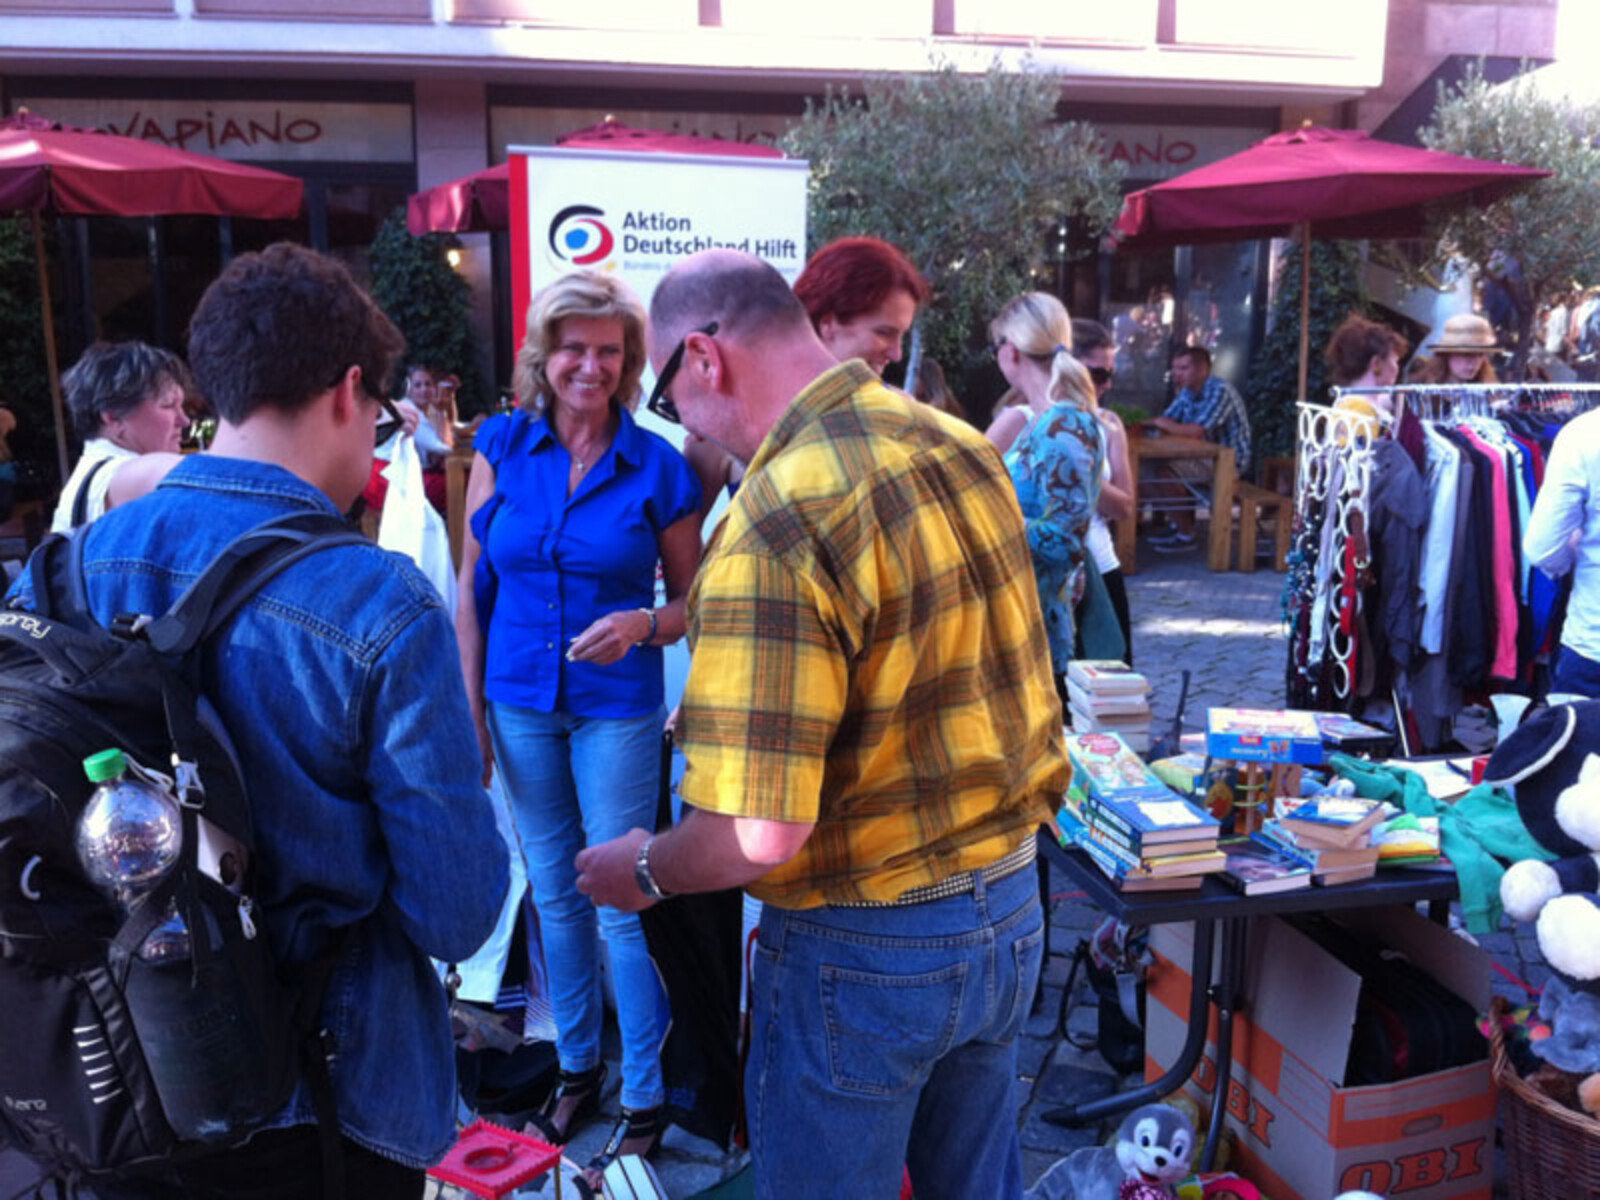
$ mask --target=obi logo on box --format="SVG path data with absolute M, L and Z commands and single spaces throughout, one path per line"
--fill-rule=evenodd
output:
M 1487 1138 L 1478 1137 L 1453 1145 L 1399 1155 L 1392 1160 L 1383 1159 L 1353 1163 L 1345 1169 L 1340 1179 L 1340 1190 L 1364 1190 L 1388 1196 L 1398 1196 L 1417 1189 L 1433 1187 L 1447 1182 L 1477 1178 L 1485 1171 L 1484 1154 Z
M 1267 1149 L 1272 1146 L 1271 1127 L 1276 1118 L 1275 1113 L 1258 1099 L 1237 1079 L 1229 1077 L 1226 1101 L 1226 1111 L 1251 1137 Z M 1214 1093 L 1216 1084 L 1216 1067 L 1213 1058 L 1208 1054 L 1203 1056 L 1191 1075 L 1191 1081 L 1207 1098 Z

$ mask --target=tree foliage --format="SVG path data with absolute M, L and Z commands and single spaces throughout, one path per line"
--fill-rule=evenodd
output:
M 51 403 L 40 301 L 38 271 L 30 222 L 25 218 L 0 219 L 0 403 L 12 409 L 19 421 L 10 443 L 30 478 L 37 477 L 41 485 L 53 483 L 58 473 L 54 436 L 55 423 Z
M 455 373 L 461 380 L 457 401 L 462 419 L 491 407 L 478 367 L 477 341 L 471 317 L 469 284 L 447 261 L 448 237 L 441 235 L 412 236 L 406 226 L 404 208 L 398 208 L 384 221 L 371 247 L 372 296 L 405 337 L 407 363 L 424 363 L 446 373 Z
M 1582 104 L 1541 95 L 1526 74 L 1499 86 L 1485 80 L 1481 61 L 1453 88 L 1442 87 L 1430 124 L 1418 133 L 1429 148 L 1472 157 L 1543 168 L 1553 174 L 1487 206 L 1468 206 L 1442 212 L 1434 224 L 1439 257 L 1462 257 L 1483 275 L 1496 255 L 1511 256 L 1520 264 L 1531 302 L 1522 304 L 1516 363 L 1522 364 L 1530 347 L 1535 303 L 1570 287 L 1574 280 L 1600 281 L 1600 238 L 1595 237 L 1595 217 L 1600 211 L 1600 104 Z
M 1076 242 L 1090 250 L 1118 213 L 1123 165 L 1102 159 L 1098 133 L 1087 123 L 1056 120 L 1060 81 L 1029 66 L 1018 72 L 993 63 L 983 75 L 964 75 L 951 64 L 936 62 L 928 74 L 870 77 L 859 96 L 830 89 L 823 101 L 809 103 L 803 120 L 784 137 L 785 151 L 810 162 L 809 233 L 813 249 L 839 236 L 870 235 L 890 241 L 906 252 L 932 284 L 935 298 L 919 320 L 927 349 L 948 366 L 963 364 L 967 350 L 982 344 L 984 324 L 1010 296 L 1037 285 L 1032 275 L 1044 262 L 1048 232 L 1068 219 L 1079 233 Z
M 1244 395 L 1251 423 L 1254 459 L 1259 464 L 1264 458 L 1294 453 L 1296 435 L 1302 259 L 1301 246 L 1291 242 L 1278 260 L 1276 289 L 1264 342 L 1251 363 Z M 1352 312 L 1365 315 L 1366 297 L 1361 284 L 1361 257 L 1357 242 L 1312 241 L 1307 398 L 1313 402 L 1326 400 L 1328 381 L 1323 351 L 1337 328 Z

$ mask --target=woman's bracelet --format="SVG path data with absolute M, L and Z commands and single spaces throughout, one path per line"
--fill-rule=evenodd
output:
M 637 610 L 647 616 L 649 623 L 648 634 L 635 645 L 649 645 L 653 643 L 657 634 L 658 626 L 657 614 L 655 608 L 641 608 Z

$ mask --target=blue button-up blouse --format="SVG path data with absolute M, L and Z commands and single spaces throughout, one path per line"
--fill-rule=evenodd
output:
M 473 521 L 493 581 L 493 606 L 486 624 L 485 697 L 493 702 L 584 717 L 634 717 L 657 710 L 665 699 L 661 648 L 638 646 L 609 666 L 567 661 L 565 650 L 592 622 L 611 612 L 654 607 L 660 533 L 700 507 L 700 483 L 684 457 L 664 439 L 641 428 L 624 408 L 612 444 L 587 472 L 570 497 L 566 494 L 571 460 L 546 418 L 522 412 L 491 418 L 479 429 L 474 447 L 496 470 L 496 491 L 487 522 Z

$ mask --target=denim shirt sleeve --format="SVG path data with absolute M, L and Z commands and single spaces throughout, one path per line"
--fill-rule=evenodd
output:
M 430 605 L 404 626 L 370 666 L 362 690 L 360 744 L 367 746 L 365 773 L 392 868 L 386 897 L 411 941 L 433 958 L 454 962 L 468 957 L 485 941 L 495 925 L 508 885 L 507 855 L 488 796 L 479 783 L 481 768 L 451 627 L 442 607 Z

